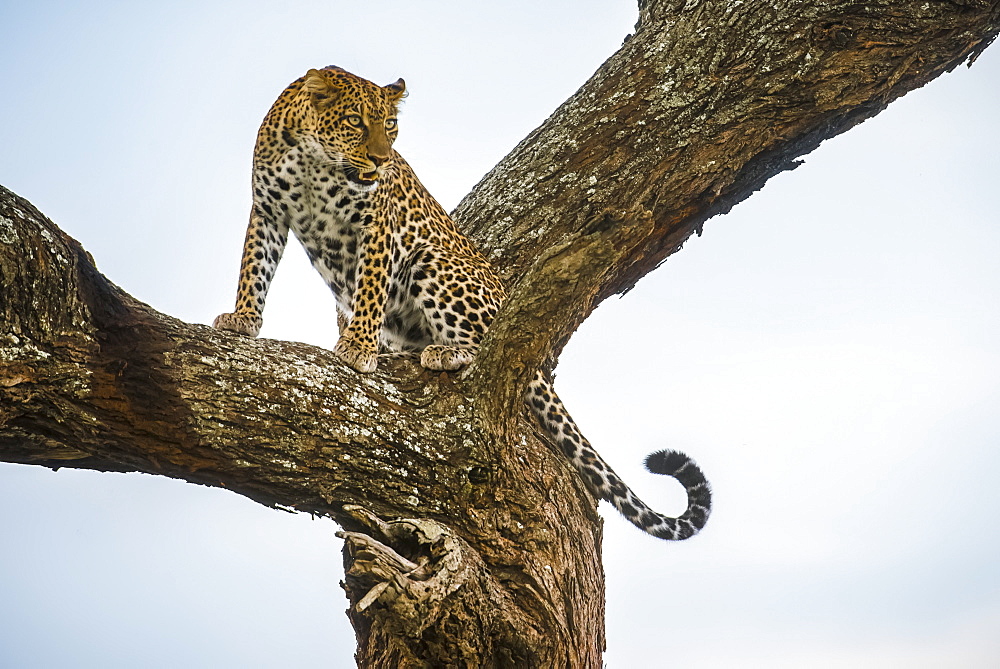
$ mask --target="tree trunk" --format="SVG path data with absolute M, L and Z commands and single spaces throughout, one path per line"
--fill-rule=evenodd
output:
M 585 487 L 522 409 L 522 390 L 537 368 L 552 364 L 570 335 L 603 298 L 629 288 L 673 252 L 710 217 L 728 210 L 820 143 L 877 113 L 891 101 L 981 52 L 1000 29 L 1000 0 L 893 2 L 668 2 L 641 1 L 637 30 L 582 88 L 496 167 L 458 207 L 454 216 L 488 254 L 513 290 L 474 363 L 459 374 L 431 374 L 404 357 L 381 361 L 378 372 L 364 377 L 342 366 L 325 350 L 300 344 L 239 338 L 167 317 L 125 294 L 101 275 L 87 253 L 24 200 L 0 190 L 0 462 L 153 473 L 232 490 L 266 505 L 331 516 L 345 528 L 345 584 L 362 667 L 434 666 L 599 667 L 604 646 L 600 519 Z

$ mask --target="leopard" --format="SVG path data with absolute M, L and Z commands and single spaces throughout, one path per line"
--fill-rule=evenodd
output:
M 253 156 L 251 213 L 243 247 L 235 310 L 215 317 L 213 327 L 255 338 L 260 332 L 266 295 L 291 231 L 303 246 L 310 261 L 335 296 L 339 337 L 332 354 L 359 374 L 375 371 L 380 355 L 418 355 L 421 367 L 436 372 L 453 372 L 470 363 L 507 295 L 506 287 L 488 260 L 418 179 L 411 167 L 393 147 L 397 135 L 400 104 L 407 92 L 403 78 L 382 87 L 336 66 L 309 70 L 285 88 L 266 115 L 258 133 Z M 676 478 L 687 491 L 687 509 L 677 518 L 658 513 L 642 502 L 589 443 L 556 394 L 549 376 L 539 370 L 528 384 L 524 399 L 536 419 L 576 470 L 595 499 L 609 501 L 627 520 L 650 535 L 667 540 L 685 540 L 703 529 L 711 510 L 711 489 L 702 471 L 690 457 L 673 449 L 650 454 L 644 463 L 650 472 Z

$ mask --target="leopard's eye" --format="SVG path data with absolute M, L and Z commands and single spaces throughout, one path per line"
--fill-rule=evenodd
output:
M 384 124 L 385 128 L 390 131 L 396 129 L 397 125 L 397 118 L 387 118 Z
M 362 128 L 364 125 L 363 120 L 360 115 L 353 114 L 345 117 L 346 122 L 353 127 L 358 128 Z

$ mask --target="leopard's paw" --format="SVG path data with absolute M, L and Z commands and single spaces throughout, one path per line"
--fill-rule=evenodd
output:
M 343 362 L 355 370 L 362 373 L 369 373 L 374 371 L 377 366 L 377 350 L 373 347 L 369 347 L 361 345 L 347 338 L 342 337 L 337 343 L 333 351 L 334 355 Z
M 262 325 L 262 318 L 242 315 L 235 313 L 223 313 L 216 317 L 213 322 L 213 327 L 217 329 L 230 331 L 252 337 L 257 337 Z
M 475 356 L 475 349 L 433 344 L 423 349 L 421 353 L 420 363 L 424 368 L 435 371 L 453 371 L 472 362 Z

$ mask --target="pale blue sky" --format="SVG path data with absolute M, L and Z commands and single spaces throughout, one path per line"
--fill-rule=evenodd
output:
M 961 68 L 904 98 L 880 116 L 823 146 L 694 239 L 623 299 L 605 303 L 573 338 L 558 369 L 557 389 L 590 439 L 644 499 L 665 511 L 677 511 L 683 495 L 639 467 L 645 452 L 664 447 L 682 448 L 699 460 L 715 487 L 716 511 L 701 537 L 677 545 L 646 538 L 605 506 L 609 667 L 1000 667 L 1000 492 L 1000 293 L 998 183 L 1000 51 L 992 46 L 971 69 Z M 279 91 L 308 68 L 336 63 L 382 84 L 404 76 L 410 89 L 397 144 L 429 187 L 450 209 L 488 169 L 578 87 L 630 32 L 636 12 L 630 1 L 472 2 L 17 3 L 0 1 L 0 183 L 26 197 L 84 244 L 110 279 L 163 312 L 200 324 L 231 308 L 249 200 L 249 166 L 256 127 Z M 154 477 L 94 474 L 0 465 L 0 667 L 14 669 L 77 667 L 352 667 L 353 635 L 344 615 L 341 557 L 333 523 L 273 511 L 231 494 Z M 296 248 L 280 268 L 266 309 L 263 335 L 332 346 L 336 335 L 333 301 Z

